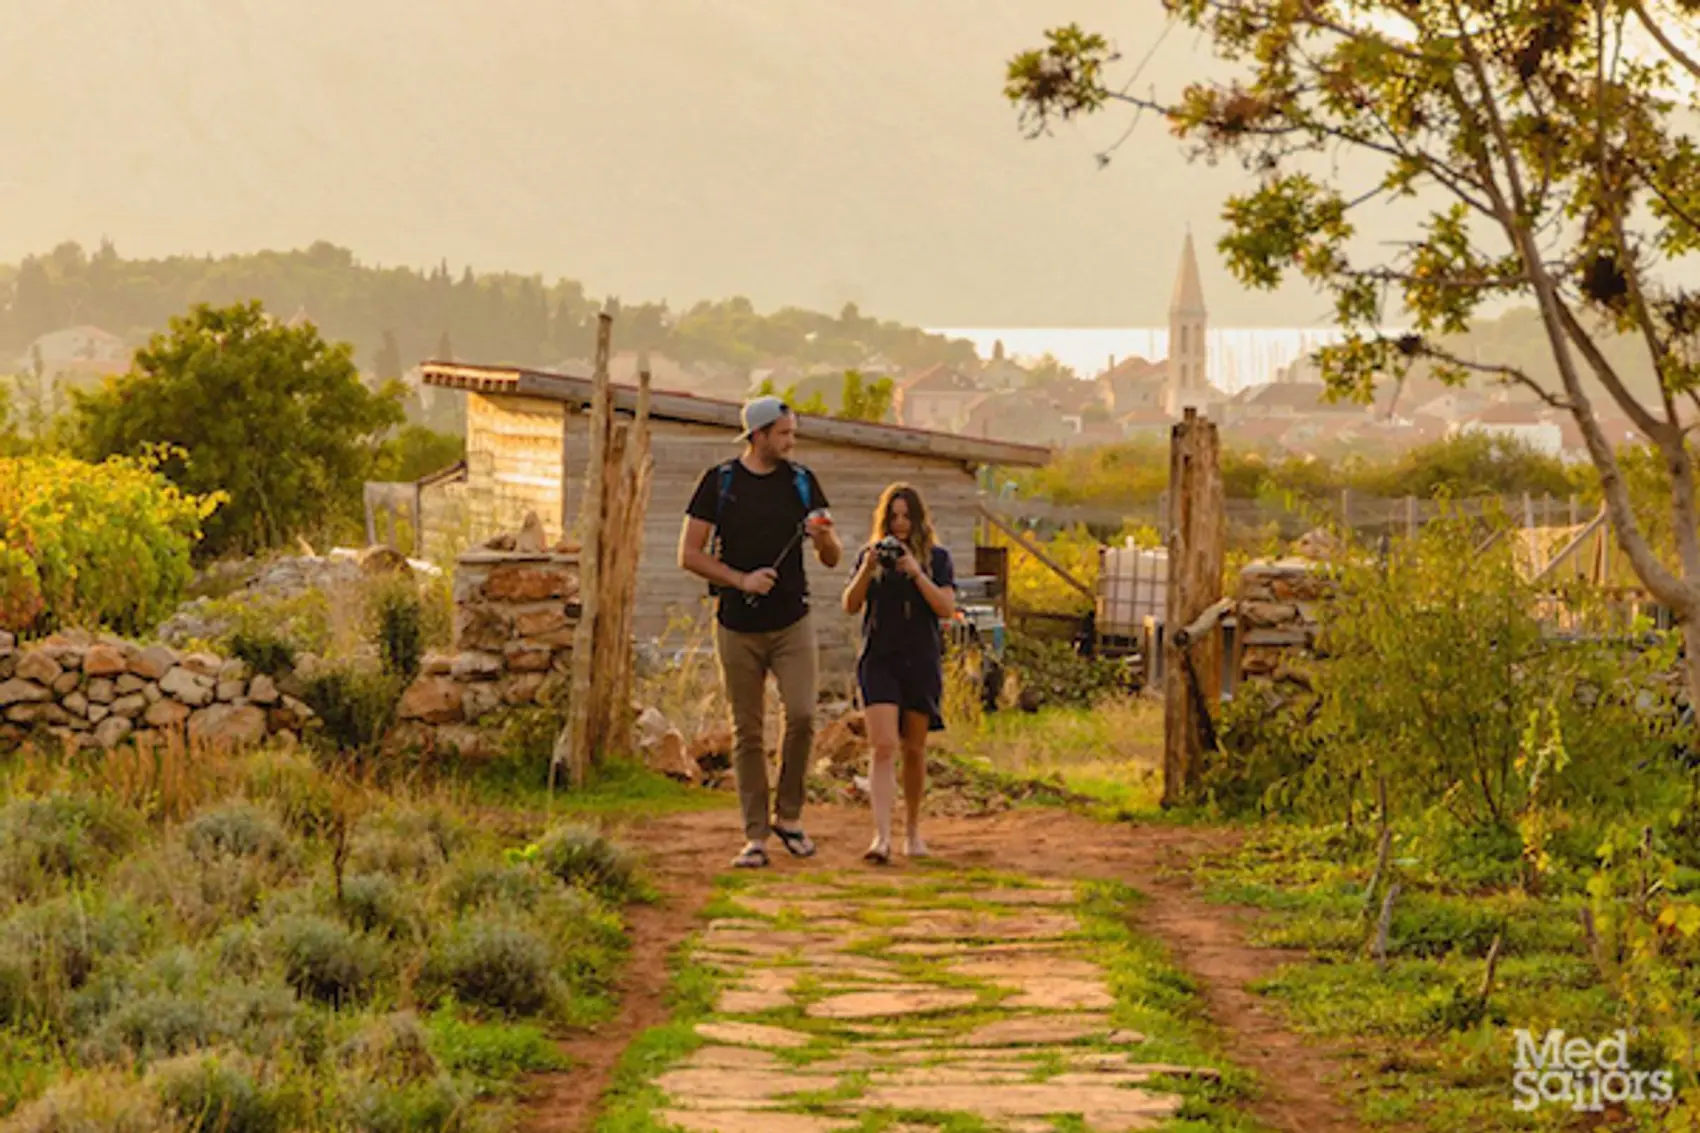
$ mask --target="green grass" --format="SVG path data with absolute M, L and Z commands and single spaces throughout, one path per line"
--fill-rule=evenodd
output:
M 964 736 L 946 732 L 943 743 L 951 755 L 982 763 L 1001 776 L 1050 779 L 1072 793 L 1091 799 L 1091 811 L 1112 819 L 1153 818 L 1160 814 L 1162 731 L 1161 709 L 1153 701 L 1114 702 L 1098 709 L 1053 707 L 1031 714 L 1009 709 L 984 716 L 976 733 Z
M 1352 1051 L 1358 1113 L 1370 1129 L 1395 1124 L 1444 1133 L 1466 1128 L 1483 1132 L 1593 1128 L 1592 1119 L 1557 1106 L 1519 1114 L 1510 1104 L 1515 1030 L 1561 1028 L 1573 1035 L 1604 1037 L 1624 1025 L 1624 1008 L 1600 983 L 1583 941 L 1577 895 L 1560 893 L 1538 900 L 1514 890 L 1484 891 L 1475 887 L 1493 863 L 1464 855 L 1457 870 L 1408 848 L 1419 840 L 1408 831 L 1396 840 L 1393 856 L 1403 890 L 1394 907 L 1385 970 L 1369 954 L 1381 903 L 1363 901 L 1376 856 L 1367 832 L 1349 833 L 1338 827 L 1271 826 L 1260 831 L 1232 855 L 1201 864 L 1200 874 L 1211 899 L 1262 908 L 1266 913 L 1251 935 L 1255 944 L 1305 950 L 1310 959 L 1281 967 L 1254 988 L 1277 1002 L 1297 1029 L 1344 1043 Z M 1484 1007 L 1478 998 L 1493 937 L 1503 940 L 1492 991 Z M 1665 1065 L 1655 1054 L 1636 1066 Z
M 544 811 L 555 815 L 609 818 L 648 817 L 660 814 L 724 808 L 736 805 L 733 795 L 686 785 L 630 760 L 612 760 L 594 767 L 584 787 L 576 790 L 567 783 L 564 768 L 552 796 L 548 788 L 548 756 L 536 754 L 496 759 L 458 773 L 457 781 L 467 787 L 474 798 L 486 804 Z

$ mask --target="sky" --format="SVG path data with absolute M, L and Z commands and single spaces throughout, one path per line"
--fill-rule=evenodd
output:
M 1001 91 L 1006 60 L 1070 19 L 1107 35 L 1131 63 L 1154 50 L 1137 88 L 1169 93 L 1212 69 L 1208 48 L 1184 28 L 1165 35 L 1161 0 L 221 0 L 4 0 L 0 19 L 0 260 L 109 236 L 129 256 L 239 252 L 332 240 L 368 263 L 463 266 L 578 278 L 595 294 L 675 304 L 745 295 L 764 311 L 789 304 L 831 311 L 852 300 L 867 314 L 935 328 L 1130 328 L 1163 326 L 1185 230 L 1194 231 L 1213 326 L 1301 328 L 1326 323 L 1327 304 L 1301 286 L 1270 294 L 1238 288 L 1214 251 L 1223 199 L 1249 183 L 1237 165 L 1192 165 L 1154 117 L 1139 122 L 1105 170 L 1093 158 L 1130 124 L 1120 112 L 1029 142 Z M 1365 214 L 1371 240 L 1398 230 L 1399 212 Z
M 218 0 L 5 0 L 0 26 L 0 259 L 13 260 L 71 238 L 92 246 L 106 235 L 128 256 L 245 251 L 333 240 L 369 263 L 462 266 L 580 278 L 594 293 L 675 303 L 744 294 L 763 310 L 791 304 L 832 311 L 853 300 L 867 313 L 927 326 L 1162 326 L 1186 226 L 1199 237 L 1204 288 L 1222 325 L 1310 325 L 1326 313 L 1311 294 L 1242 294 L 1213 253 L 1220 202 L 1240 181 L 1238 170 L 1189 166 L 1156 120 L 1146 120 L 1102 172 L 1093 155 L 1124 130 L 1125 115 L 1028 142 L 1001 91 L 1005 60 L 1071 18 L 1108 34 L 1132 59 L 1144 54 L 1164 27 L 1158 0 L 626 0 Z M 1170 34 L 1144 77 L 1169 89 L 1200 71 L 1208 55 L 1186 35 Z

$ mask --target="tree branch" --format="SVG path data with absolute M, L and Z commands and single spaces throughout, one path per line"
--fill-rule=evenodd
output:
M 1700 61 L 1690 56 L 1664 32 L 1659 23 L 1647 10 L 1642 0 L 1627 0 L 1628 9 L 1635 14 L 1644 28 L 1677 64 L 1696 78 L 1700 78 Z

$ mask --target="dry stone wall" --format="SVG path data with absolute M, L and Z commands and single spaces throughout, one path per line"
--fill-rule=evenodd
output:
M 186 736 L 190 744 L 211 746 L 252 744 L 283 732 L 297 738 L 314 716 L 306 704 L 282 691 L 270 676 L 252 673 L 244 662 L 202 652 L 182 653 L 163 645 L 144 646 L 111 636 L 71 631 L 20 646 L 13 635 L 0 631 L 0 750 L 11 750 L 28 741 L 45 739 L 81 749 L 110 749 L 127 742 L 164 739 L 173 734 Z
M 457 562 L 454 584 L 455 614 L 453 652 L 426 655 L 419 676 L 404 693 L 398 709 L 399 724 L 391 743 L 431 748 L 452 747 L 462 756 L 477 758 L 491 754 L 494 745 L 493 724 L 503 709 L 532 705 L 569 671 L 573 640 L 579 618 L 579 572 L 577 552 L 558 550 L 506 550 L 498 545 L 463 554 Z
M 1236 597 L 1236 617 L 1239 630 L 1239 680 L 1281 679 L 1295 662 L 1313 656 L 1320 627 L 1320 609 L 1332 589 L 1323 565 L 1309 560 L 1293 559 L 1274 562 L 1252 564 L 1242 572 Z

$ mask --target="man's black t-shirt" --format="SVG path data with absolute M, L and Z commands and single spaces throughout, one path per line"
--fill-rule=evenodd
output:
M 752 472 L 739 460 L 733 460 L 733 478 L 723 512 L 720 507 L 720 465 L 709 469 L 702 477 L 686 510 L 689 516 L 717 526 L 721 538 L 720 560 L 743 573 L 777 565 L 777 583 L 767 595 L 752 598 L 734 590 L 719 596 L 718 619 L 727 630 L 745 633 L 774 632 L 796 623 L 808 613 L 808 586 L 803 556 L 808 537 L 796 535 L 807 513 L 797 490 L 794 466 L 782 460 L 776 470 L 763 476 Z M 828 508 L 828 500 L 811 471 L 807 473 L 813 508 Z
M 940 619 L 927 603 L 913 580 L 895 570 L 888 570 L 873 579 L 869 584 L 863 621 L 863 656 L 877 658 L 900 656 L 916 661 L 938 663 L 942 660 Z M 953 560 L 946 548 L 934 546 L 929 577 L 940 588 L 954 588 Z M 859 569 L 870 550 L 865 547 L 857 558 L 852 574 Z

